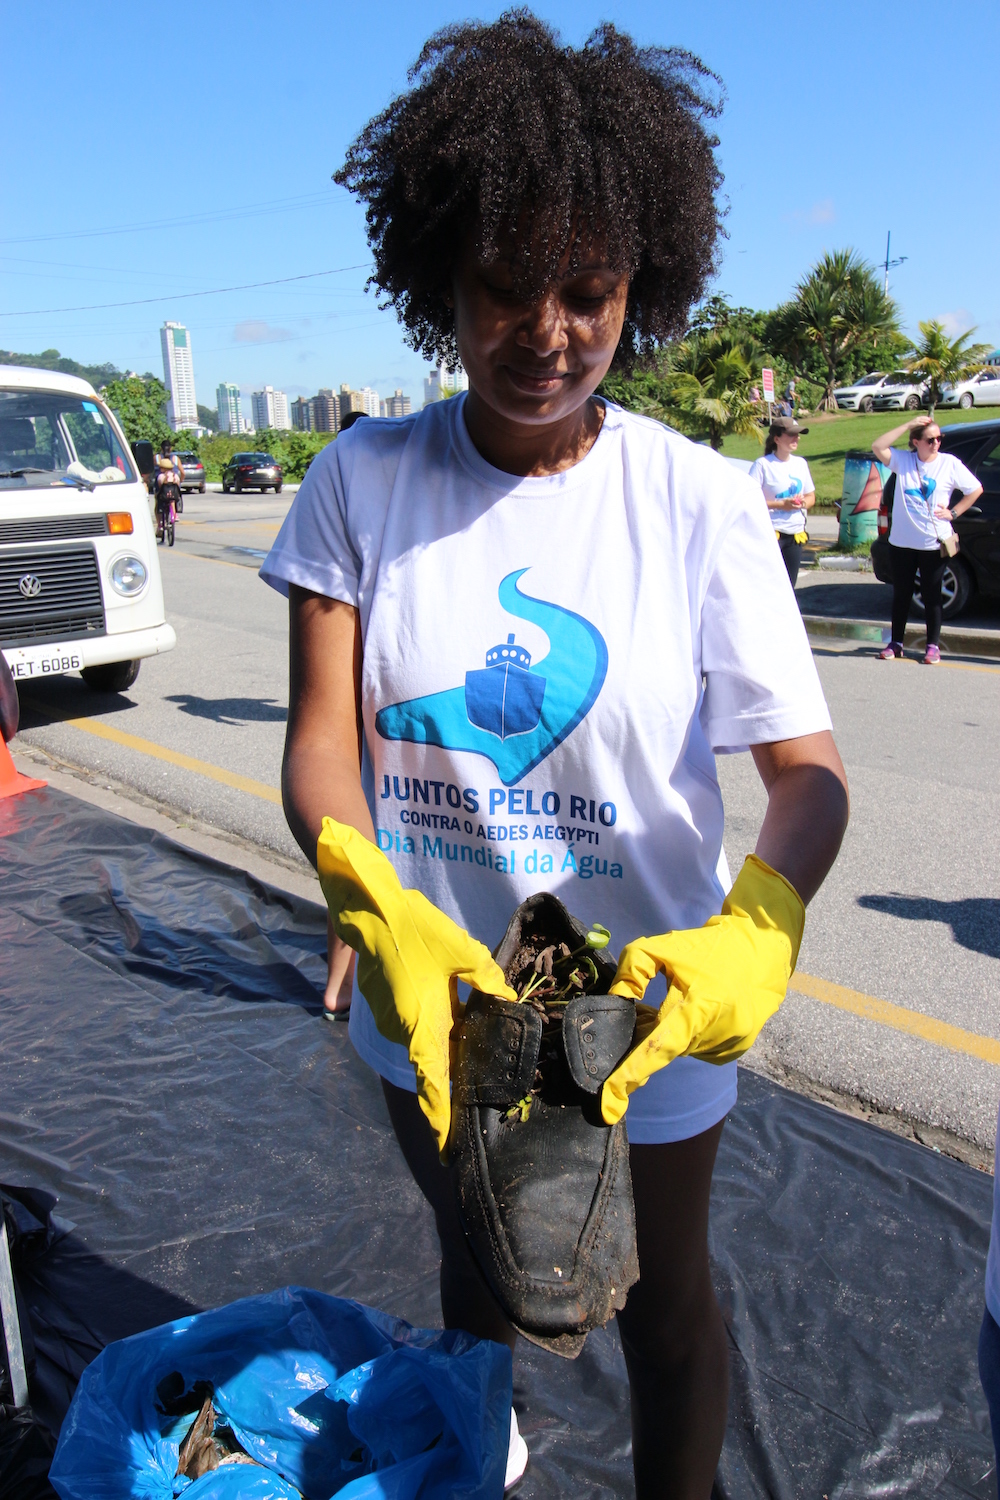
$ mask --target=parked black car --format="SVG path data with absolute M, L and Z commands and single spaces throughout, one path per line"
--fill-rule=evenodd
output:
M 269 454 L 248 452 L 234 454 L 223 470 L 222 479 L 223 493 L 234 492 L 238 494 L 249 488 L 257 488 L 263 493 L 270 489 L 277 493 L 282 490 L 283 472 L 281 467 Z
M 943 618 L 952 618 L 961 612 L 976 593 L 986 596 L 1000 596 L 1000 419 L 943 426 L 941 452 L 952 453 L 972 471 L 983 486 L 984 494 L 955 522 L 954 529 L 961 543 L 958 555 L 949 561 L 943 576 Z M 892 548 L 888 540 L 896 477 L 891 474 L 886 482 L 878 515 L 878 536 L 871 546 L 873 570 L 879 581 L 892 583 Z
M 195 491 L 204 494 L 206 487 L 204 466 L 194 453 L 188 452 L 177 452 L 176 456 L 184 471 L 184 480 L 180 487 L 183 492 Z

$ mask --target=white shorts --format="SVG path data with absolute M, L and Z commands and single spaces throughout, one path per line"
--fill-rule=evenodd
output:
M 704 1132 L 724 1118 L 737 1100 L 737 1064 L 716 1065 L 685 1057 L 676 1060 L 653 1075 L 649 1082 L 631 1096 L 627 1116 L 628 1137 L 631 1145 L 660 1144 L 689 1139 Z M 360 1057 L 389 1083 L 416 1093 L 415 1072 L 404 1047 L 383 1038 L 376 1028 L 372 1012 L 355 984 L 349 1023 L 349 1036 Z

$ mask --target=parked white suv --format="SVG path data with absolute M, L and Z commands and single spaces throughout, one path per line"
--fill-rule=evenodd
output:
M 120 692 L 135 681 L 142 658 L 174 648 L 175 632 L 165 621 L 161 577 L 147 491 L 118 422 L 86 381 L 56 372 L 0 365 L 0 646 L 16 682 L 78 670 L 94 689 Z
M 995 367 L 980 372 L 965 380 L 943 388 L 939 405 L 944 406 L 955 406 L 965 409 L 975 406 L 1000 405 L 1000 368 Z
M 869 372 L 854 384 L 834 391 L 834 397 L 839 409 L 869 412 L 873 410 L 874 398 L 882 388 L 892 377 L 885 372 Z
M 918 378 L 904 371 L 896 371 L 889 376 L 874 398 L 874 410 L 886 410 L 897 409 L 916 411 L 926 404 L 926 396 L 929 386 L 928 380 Z

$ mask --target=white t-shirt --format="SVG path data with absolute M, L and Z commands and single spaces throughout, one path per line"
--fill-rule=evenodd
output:
M 762 488 L 767 501 L 791 499 L 799 495 L 814 492 L 815 487 L 806 461 L 796 454 L 781 462 L 775 454 L 760 456 L 752 465 L 748 475 Z M 803 532 L 806 528 L 806 513 L 804 509 L 768 511 L 774 531 L 791 534 Z
M 893 503 L 889 541 L 892 545 L 922 550 L 936 549 L 941 539 L 951 534 L 952 528 L 948 521 L 934 517 L 935 507 L 950 504 L 952 492 L 958 488 L 964 495 L 978 487 L 978 481 L 968 468 L 952 454 L 942 453 L 928 463 L 921 463 L 914 450 L 890 449 L 890 470 L 897 475 Z
M 515 907 L 533 891 L 552 890 L 580 919 L 607 924 L 615 953 L 634 937 L 701 925 L 720 908 L 729 881 L 722 848 L 723 808 L 712 753 L 824 730 L 831 725 L 800 616 L 756 487 L 718 456 L 653 422 L 608 404 L 601 433 L 583 461 L 557 476 L 521 479 L 489 466 L 468 438 L 462 396 L 403 419 L 359 422 L 314 460 L 260 575 L 285 594 L 290 583 L 358 606 L 363 640 L 363 781 L 379 843 L 406 887 L 415 887 L 490 948 L 495 948 Z M 735 1100 L 735 1069 L 680 1058 L 634 1097 L 628 1116 L 632 1141 L 686 1139 L 721 1119 Z M 415 1087 L 406 1051 L 379 1036 L 367 1003 L 355 992 L 349 1032 L 361 1056 L 394 1084 Z

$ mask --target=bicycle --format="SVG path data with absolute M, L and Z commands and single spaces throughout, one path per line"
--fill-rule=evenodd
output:
M 158 546 L 166 540 L 170 547 L 174 547 L 177 509 L 177 501 L 179 497 L 179 488 L 174 482 L 167 482 L 161 485 L 156 502 L 156 538 Z

